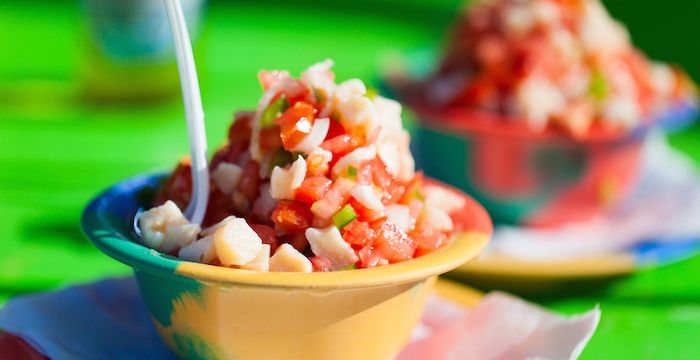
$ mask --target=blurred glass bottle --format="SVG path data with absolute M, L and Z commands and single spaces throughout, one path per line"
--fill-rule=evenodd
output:
M 175 60 L 173 44 L 163 0 L 80 0 L 83 12 L 85 41 L 84 60 L 81 70 L 84 95 L 91 101 L 104 102 L 148 102 L 176 96 L 180 91 L 179 79 Z M 198 48 L 196 40 L 200 32 L 205 0 L 180 0 L 196 53 Z

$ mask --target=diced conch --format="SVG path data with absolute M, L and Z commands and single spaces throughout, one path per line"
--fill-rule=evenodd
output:
M 149 247 L 165 253 L 170 253 L 190 243 L 195 240 L 200 230 L 199 225 L 189 223 L 175 203 L 169 200 L 162 205 L 151 209 L 142 213 L 139 218 L 140 227 L 142 235 L 141 239 L 144 244 Z
M 277 70 L 261 70 L 258 74 L 258 78 L 263 89 L 266 90 L 275 82 L 278 80 L 289 77 L 289 72 L 282 70 L 283 71 Z
M 218 189 L 225 194 L 231 194 L 234 189 L 239 185 L 244 170 L 239 166 L 235 164 L 225 162 L 221 162 L 212 173 L 212 178 Z
M 331 69 L 334 64 L 332 60 L 327 59 L 324 61 L 314 64 L 302 73 L 302 79 L 310 85 L 321 99 L 318 99 L 319 102 L 325 102 L 323 109 L 319 112 L 319 117 L 326 117 L 330 115 L 334 103 L 333 98 L 336 87 L 334 75 Z
M 580 41 L 585 49 L 590 52 L 609 53 L 623 51 L 630 46 L 629 32 L 620 24 L 612 19 L 607 11 L 599 1 L 583 1 L 583 15 L 579 24 Z
M 339 159 L 334 166 L 332 170 L 333 176 L 337 176 L 341 174 L 345 171 L 347 167 L 352 165 L 356 165 L 360 163 L 374 159 L 376 156 L 376 152 L 374 147 L 361 147 L 354 150 L 348 154 Z
M 243 218 L 234 218 L 218 229 L 213 236 L 216 253 L 221 263 L 226 266 L 234 265 L 239 266 L 244 265 L 257 257 L 262 248 L 262 240 L 258 235 L 247 223 Z
M 465 201 L 464 197 L 454 191 L 439 186 L 425 185 L 422 189 L 422 193 L 425 199 L 425 203 L 439 208 L 448 213 L 448 214 L 463 209 L 465 205 Z
M 453 223 L 451 218 L 448 213 L 441 209 L 433 205 L 425 204 L 422 209 L 418 219 L 417 220 L 418 225 L 424 224 L 437 230 L 442 231 L 449 231 L 453 230 Z
M 373 186 L 369 185 L 356 185 L 350 192 L 351 196 L 362 205 L 367 208 L 374 211 L 384 211 L 384 206 L 381 200 L 381 195 Z
M 338 101 L 349 98 L 354 97 L 362 96 L 366 94 L 366 87 L 363 82 L 359 79 L 348 79 L 337 85 L 335 96 Z
M 607 97 L 603 106 L 603 116 L 607 119 L 610 124 L 627 127 L 637 122 L 641 115 L 641 110 L 637 102 L 632 97 L 621 95 Z
M 185 260 L 207 264 L 210 264 L 217 257 L 213 239 L 213 236 L 210 235 L 194 241 L 180 249 L 177 256 Z
M 338 100 L 336 107 L 339 116 L 338 120 L 342 124 L 344 128 L 349 129 L 353 128 L 358 129 L 362 129 L 366 138 L 370 135 L 378 123 L 378 116 L 375 108 L 371 100 L 364 96 L 354 96 L 352 97 Z
M 387 167 L 387 171 L 393 176 L 402 181 L 409 181 L 415 174 L 415 163 L 409 147 L 410 143 L 410 136 L 407 131 L 403 128 L 401 120 L 401 105 L 396 101 L 379 96 L 375 96 L 372 101 L 378 116 L 378 122 L 379 134 L 376 140 L 376 145 L 377 153 Z
M 227 217 L 223 219 L 217 223 L 208 227 L 204 229 L 200 232 L 200 236 L 204 237 L 212 235 L 218 230 L 225 225 L 236 218 L 235 216 L 227 216 Z
M 270 185 L 271 184 L 267 183 L 260 186 L 260 194 L 254 203 L 252 209 L 253 213 L 263 218 L 269 218 L 272 212 L 276 206 L 277 202 L 270 194 Z
M 525 116 L 530 126 L 533 130 L 540 131 L 546 127 L 549 117 L 563 112 L 566 104 L 566 100 L 560 90 L 550 81 L 543 77 L 533 75 L 528 78 L 519 85 L 516 91 L 516 97 L 515 101 L 516 111 L 521 115 Z
M 391 222 L 397 225 L 406 232 L 410 232 L 414 228 L 415 224 L 415 220 L 411 217 L 409 207 L 405 205 L 392 204 L 385 207 L 385 212 L 387 216 L 387 221 Z
M 338 229 L 333 225 L 323 229 L 309 228 L 305 231 L 305 235 L 310 245 L 312 251 L 315 255 L 323 257 L 329 260 L 332 265 L 332 270 L 337 270 L 357 262 L 358 258 L 352 248 L 342 237 Z
M 289 150 L 296 152 L 302 152 L 307 154 L 311 152 L 315 149 L 319 147 L 324 140 L 328 132 L 330 125 L 330 119 L 326 118 L 320 118 L 315 120 L 313 125 L 310 130 L 309 134 L 300 142 L 296 146 Z
M 284 169 L 277 166 L 273 169 L 270 182 L 270 194 L 274 199 L 281 200 L 292 200 L 294 196 L 294 190 L 300 187 L 306 175 L 307 167 L 306 162 L 302 156 L 299 156 L 292 164 L 289 169 Z
M 280 245 L 273 256 L 269 260 L 269 271 L 276 272 L 297 272 L 308 273 L 313 272 L 313 267 L 311 261 L 304 255 L 288 243 Z
M 263 244 L 261 250 L 255 258 L 241 267 L 241 269 L 253 270 L 260 271 L 269 271 L 270 254 L 271 246 L 267 244 Z

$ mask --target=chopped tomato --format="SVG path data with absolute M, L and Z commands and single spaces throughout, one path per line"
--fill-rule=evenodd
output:
M 154 201 L 154 205 L 160 205 L 164 203 L 168 200 L 172 200 L 181 209 L 185 209 L 190 201 L 192 189 L 191 163 L 189 158 L 183 158 L 177 165 L 173 172 L 168 179 L 165 185 L 157 193 Z
M 326 140 L 319 146 L 325 150 L 330 151 L 333 155 L 334 161 L 345 155 L 349 153 L 356 148 L 362 145 L 361 139 L 347 134 L 343 134 Z
M 270 71 L 266 70 L 262 70 L 258 72 L 258 78 L 261 85 L 264 90 L 266 90 L 276 81 L 280 79 L 289 77 L 289 73 L 286 71 L 282 71 L 274 70 Z
M 383 193 L 383 203 L 397 203 L 405 193 L 405 187 L 400 185 L 388 172 L 383 162 L 377 157 L 371 162 L 373 163 L 372 170 L 372 175 L 374 183 L 382 189 Z
M 283 242 L 289 243 L 293 247 L 300 252 L 304 253 L 307 248 L 309 244 L 308 241 L 303 233 L 294 233 L 283 236 Z
M 356 178 L 357 183 L 363 185 L 373 185 L 373 178 L 372 174 L 373 168 L 373 162 L 367 162 L 359 167 Z
M 369 244 L 371 244 L 374 236 L 374 232 L 367 223 L 356 219 L 351 222 L 343 227 L 342 232 L 342 236 L 345 241 L 351 245 L 359 246 L 361 248 Z
M 319 256 L 314 256 L 309 258 L 312 264 L 314 273 L 315 272 L 327 272 L 332 271 L 332 263 L 327 258 Z
M 304 180 L 299 188 L 295 192 L 295 200 L 303 203 L 310 204 L 322 198 L 329 189 L 333 181 L 323 176 L 317 176 L 315 177 L 308 177 Z
M 400 201 L 398 201 L 402 204 L 410 204 L 412 200 L 416 199 L 421 200 L 423 195 L 421 193 L 423 178 L 423 172 L 419 171 L 415 173 L 414 178 L 405 185 L 404 190 L 405 191 Z
M 372 245 L 367 245 L 357 252 L 357 254 L 360 260 L 360 267 L 365 268 L 378 266 L 385 265 L 389 264 L 388 260 L 382 257 L 375 249 Z
M 209 201 L 207 205 L 207 210 L 204 217 L 202 226 L 208 226 L 217 223 L 233 213 L 237 212 L 232 201 L 232 198 L 222 193 L 217 189 L 213 189 L 211 192 Z
M 347 178 L 339 178 L 331 185 L 330 189 L 326 192 L 322 198 L 312 204 L 311 211 L 314 215 L 324 220 L 330 219 L 345 203 L 348 199 L 350 190 L 354 187 L 355 183 Z
M 258 196 L 261 183 L 261 178 L 260 180 L 259 173 L 260 169 L 258 163 L 252 160 L 249 160 L 246 165 L 243 172 L 238 189 L 245 197 L 251 205 Z
M 328 132 L 325 139 L 331 139 L 345 134 L 345 130 L 341 124 L 338 121 L 331 119 Z
M 279 243 L 276 235 L 274 229 L 269 226 L 261 224 L 251 224 L 250 226 L 257 234 L 261 239 L 263 244 L 267 244 L 271 246 L 269 247 L 272 255 L 276 250 L 279 245 Z
M 279 232 L 284 233 L 298 233 L 302 232 L 311 226 L 313 216 L 307 207 L 300 203 L 292 201 L 280 201 L 276 207 L 272 214 L 272 220 L 275 225 L 275 229 Z
M 360 221 L 369 222 L 374 222 L 386 218 L 386 214 L 382 211 L 377 211 L 367 208 L 359 202 L 353 198 L 348 199 L 348 204 L 352 205 Z
M 270 150 L 274 150 L 282 146 L 282 141 L 280 137 L 280 126 L 271 126 L 270 127 L 264 128 L 260 130 L 260 140 L 259 144 L 262 149 Z
M 297 102 L 283 113 L 276 121 L 281 130 L 281 138 L 283 145 L 286 150 L 290 150 L 300 143 L 310 132 L 314 121 L 317 110 L 307 102 Z
M 242 160 L 244 159 L 244 155 L 248 148 L 248 142 L 230 142 L 216 152 L 212 158 L 209 168 L 214 169 L 222 162 L 226 162 L 241 165 Z
M 229 128 L 228 135 L 228 139 L 232 142 L 247 142 L 250 140 L 251 132 L 251 127 L 252 119 L 255 113 L 250 111 L 244 111 L 238 112 L 234 115 L 234 120 L 233 124 Z
M 329 169 L 329 164 L 326 160 L 323 155 L 319 154 L 311 154 L 306 158 L 307 166 L 307 175 L 312 176 L 324 176 L 328 173 Z
M 303 82 L 297 79 L 290 79 L 286 79 L 281 91 L 287 99 L 290 105 L 294 105 L 298 102 L 303 102 L 314 105 L 316 102 L 316 98 L 311 88 Z
M 415 252 L 415 256 L 421 256 L 433 251 L 443 246 L 447 240 L 447 236 L 445 233 L 430 227 L 419 226 L 408 235 L 416 242 L 417 247 Z
M 406 232 L 397 225 L 391 222 L 384 222 L 377 232 L 374 241 L 374 249 L 382 258 L 386 259 L 391 263 L 401 262 L 412 258 L 416 248 L 417 244 L 410 238 Z

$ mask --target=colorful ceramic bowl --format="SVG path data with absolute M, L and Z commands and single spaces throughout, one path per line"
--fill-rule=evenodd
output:
M 156 252 L 134 241 L 132 219 L 139 208 L 148 206 L 155 190 L 164 176 L 146 175 L 132 178 L 113 186 L 90 203 L 82 215 L 83 229 L 96 246 L 110 256 L 134 268 L 141 292 L 155 326 L 167 345 L 182 357 L 201 358 L 272 359 L 276 358 L 321 359 L 387 359 L 396 354 L 408 339 L 438 274 L 452 270 L 478 255 L 488 241 L 492 228 L 488 215 L 477 203 L 469 198 L 462 214 L 472 214 L 458 219 L 467 231 L 457 235 L 449 245 L 433 253 L 405 262 L 377 268 L 311 274 L 256 272 L 187 262 Z
M 613 133 L 600 128 L 592 128 L 583 140 L 555 131 L 534 132 L 527 127 L 526 122 L 502 118 L 495 114 L 464 109 L 434 110 L 414 102 L 411 107 L 419 119 L 413 135 L 417 164 L 427 175 L 453 185 L 467 192 L 484 205 L 496 222 L 533 226 L 547 226 L 576 221 L 585 221 L 603 212 L 623 198 L 636 182 L 642 146 L 651 126 L 640 127 L 629 133 Z M 667 127 L 679 126 L 693 119 L 697 112 L 692 104 L 679 104 L 661 118 L 647 122 L 653 125 L 661 124 Z

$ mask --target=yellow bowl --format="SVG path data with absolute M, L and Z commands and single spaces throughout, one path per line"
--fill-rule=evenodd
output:
M 466 230 L 453 238 L 450 244 L 434 252 L 412 260 L 377 268 L 311 274 L 256 272 L 188 262 L 146 248 L 133 240 L 132 219 L 139 208 L 148 205 L 147 196 L 157 187 L 162 176 L 148 175 L 129 179 L 112 187 L 92 201 L 84 211 L 82 219 L 83 229 L 96 246 L 109 255 L 134 268 L 142 295 L 157 330 L 169 347 L 182 357 L 197 358 L 269 359 L 275 358 L 324 359 L 388 359 L 397 353 L 408 339 L 439 274 L 449 271 L 477 256 L 487 243 L 491 233 L 491 222 L 483 208 L 469 198 L 461 216 Z

